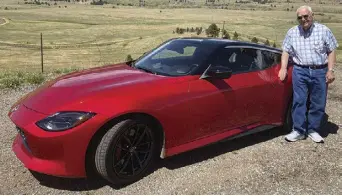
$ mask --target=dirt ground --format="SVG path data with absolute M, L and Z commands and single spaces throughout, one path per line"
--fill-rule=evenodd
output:
M 326 112 L 329 117 L 329 122 L 324 128 L 325 144 L 317 144 L 309 139 L 293 143 L 289 143 L 284 140 L 285 132 L 278 129 L 274 129 L 235 140 L 219 143 L 170 158 L 161 161 L 155 171 L 140 181 L 121 189 L 115 189 L 104 182 L 84 179 L 65 179 L 32 173 L 23 166 L 10 149 L 14 138 L 17 133 L 14 126 L 7 117 L 7 113 L 11 105 L 21 96 L 34 89 L 33 87 L 27 87 L 17 90 L 0 90 L 0 194 L 342 194 L 342 136 L 341 132 L 342 122 L 342 66 L 339 66 L 335 73 L 337 79 L 330 85 Z

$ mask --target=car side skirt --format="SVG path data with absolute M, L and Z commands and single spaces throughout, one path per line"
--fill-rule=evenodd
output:
M 248 135 L 268 130 L 277 127 L 281 126 L 281 124 L 269 124 L 267 125 L 252 125 L 247 127 L 243 127 L 226 131 L 218 134 L 203 138 L 184 144 L 167 149 L 162 150 L 164 151 L 162 158 L 163 157 L 164 158 L 168 157 L 198 148 L 206 146 L 212 144 L 216 142 L 220 142 L 234 139 Z

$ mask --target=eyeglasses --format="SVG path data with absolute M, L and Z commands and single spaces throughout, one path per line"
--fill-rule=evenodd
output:
M 305 20 L 307 20 L 309 16 L 310 15 L 304 15 L 302 16 L 297 16 L 297 17 L 298 20 L 302 20 L 303 16 Z

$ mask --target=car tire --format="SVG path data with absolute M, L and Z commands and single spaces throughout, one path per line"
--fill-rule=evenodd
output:
M 158 134 L 152 130 L 152 126 L 142 120 L 130 119 L 119 122 L 107 131 L 107 132 L 102 138 L 96 150 L 95 157 L 95 163 L 97 172 L 105 179 L 114 185 L 119 186 L 124 186 L 139 180 L 144 177 L 149 169 L 153 168 L 153 165 L 158 157 L 158 152 L 160 152 L 160 148 Z

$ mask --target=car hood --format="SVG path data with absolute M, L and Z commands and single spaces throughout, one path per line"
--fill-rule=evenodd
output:
M 117 65 L 114 65 L 86 70 L 69 74 L 48 82 L 39 88 L 30 93 L 20 101 L 27 107 L 38 112 L 46 114 L 51 114 L 73 104 L 79 104 L 90 98 L 94 98 L 96 94 L 106 92 L 115 88 L 121 88 L 153 81 L 165 79 L 166 77 L 148 73 L 132 68 L 125 64 L 121 64 Z

